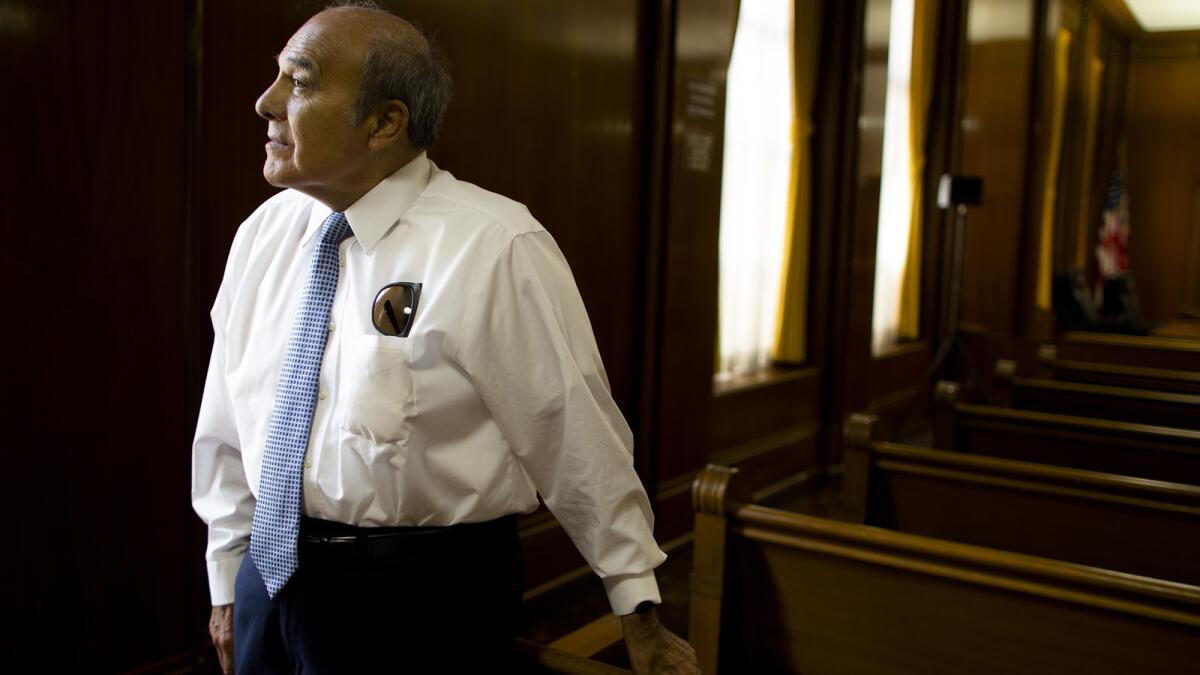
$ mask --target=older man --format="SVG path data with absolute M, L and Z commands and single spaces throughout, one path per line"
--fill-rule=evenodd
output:
M 210 630 L 225 672 L 440 672 L 481 669 L 496 671 L 511 642 L 521 571 L 513 514 L 534 510 L 540 493 L 604 584 L 637 672 L 693 672 L 695 660 L 688 645 L 658 624 L 653 607 L 660 600 L 653 569 L 666 558 L 652 539 L 649 503 L 631 465 L 631 434 L 612 399 L 586 315 L 566 262 L 552 239 L 522 205 L 458 180 L 430 163 L 423 152 L 436 138 L 448 99 L 449 77 L 428 42 L 408 23 L 375 7 L 351 6 L 324 10 L 300 28 L 279 56 L 279 74 L 255 106 L 268 123 L 264 177 L 284 190 L 260 206 L 239 228 L 213 310 L 214 347 L 193 450 L 194 508 L 209 525 L 208 565 L 213 606 Z

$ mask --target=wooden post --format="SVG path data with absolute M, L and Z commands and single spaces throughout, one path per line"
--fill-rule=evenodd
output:
M 1001 359 L 996 362 L 994 370 L 994 377 L 995 405 L 1007 407 L 1014 407 L 1014 400 L 1015 378 L 1017 366 L 1016 361 Z
M 697 477 L 693 484 L 693 507 L 695 511 L 695 521 L 689 629 L 689 639 L 697 654 L 701 671 L 707 675 L 715 675 L 717 671 L 727 534 L 727 511 L 730 507 L 727 497 L 729 483 L 738 469 L 709 464 Z
M 953 450 L 956 408 L 959 400 L 959 386 L 956 382 L 944 381 L 939 381 L 936 386 L 935 396 L 934 425 L 934 447 L 940 449 Z
M 841 495 L 841 507 L 846 510 L 846 515 L 859 523 L 867 523 L 870 488 L 870 472 L 873 438 L 877 424 L 878 417 L 872 414 L 856 413 L 848 417 L 844 426 L 845 452 L 845 470 Z
M 1039 345 L 1037 352 L 1038 367 L 1037 372 L 1038 377 L 1050 379 L 1056 379 L 1054 374 L 1055 366 L 1058 356 L 1057 346 L 1050 343 Z

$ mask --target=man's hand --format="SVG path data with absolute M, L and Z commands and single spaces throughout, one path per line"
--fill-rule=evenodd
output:
M 213 606 L 208 627 L 211 639 L 216 649 L 221 670 L 226 675 L 234 675 L 234 660 L 233 656 L 234 644 L 234 623 L 233 604 Z
M 665 628 L 658 620 L 656 610 L 652 607 L 642 612 L 621 616 L 622 630 L 634 675 L 690 675 L 699 673 L 699 669 L 696 654 L 688 643 Z

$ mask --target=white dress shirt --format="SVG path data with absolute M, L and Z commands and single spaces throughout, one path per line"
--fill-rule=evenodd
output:
M 632 464 L 632 434 L 613 400 L 586 312 L 565 259 L 547 231 L 518 203 L 459 180 L 435 167 L 423 154 L 372 189 L 344 212 L 355 235 L 340 246 L 341 266 L 303 476 L 303 514 L 360 526 L 438 526 L 483 521 L 536 509 L 538 492 L 605 585 L 614 613 L 627 614 L 641 601 L 660 599 L 653 571 L 665 558 L 652 537 L 653 514 Z M 317 231 L 331 209 L 301 193 L 287 189 L 265 202 L 243 223 L 235 237 L 212 315 L 215 340 L 193 448 L 193 507 L 210 528 L 207 555 L 212 604 L 233 603 L 235 578 L 248 544 L 267 431 L 283 354 L 308 274 Z M 408 338 L 381 335 L 372 324 L 372 306 L 378 290 L 395 281 L 423 284 Z

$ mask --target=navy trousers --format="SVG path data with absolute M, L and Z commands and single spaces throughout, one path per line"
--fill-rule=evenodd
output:
M 297 673 L 306 674 L 508 672 L 511 666 L 512 642 L 522 594 L 522 564 L 514 517 L 485 524 L 414 530 L 397 548 L 393 539 L 384 555 L 373 552 L 369 546 L 304 545 L 304 537 L 318 531 L 324 536 L 343 536 L 369 530 L 304 518 L 301 523 L 300 568 L 274 599 L 268 598 L 263 582 L 249 554 L 245 557 L 236 581 L 234 654 L 238 675 Z

